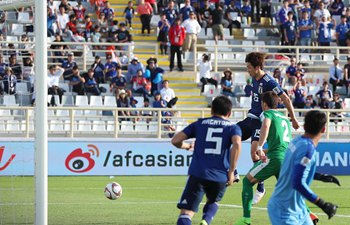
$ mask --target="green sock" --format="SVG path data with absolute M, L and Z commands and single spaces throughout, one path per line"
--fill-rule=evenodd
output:
M 251 216 L 251 211 L 253 196 L 253 184 L 251 184 L 249 180 L 245 177 L 243 180 L 243 189 L 242 194 L 243 212 L 243 216 L 246 218 L 250 218 Z

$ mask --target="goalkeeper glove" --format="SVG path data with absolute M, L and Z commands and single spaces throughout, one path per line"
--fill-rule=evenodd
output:
M 317 180 L 318 180 L 329 183 L 334 183 L 338 185 L 339 186 L 341 186 L 339 180 L 334 176 L 326 174 L 316 173 L 315 172 L 314 179 Z
M 331 219 L 336 213 L 338 206 L 333 204 L 329 202 L 326 202 L 320 198 L 314 203 L 318 206 L 318 207 L 322 209 L 328 216 L 328 219 Z

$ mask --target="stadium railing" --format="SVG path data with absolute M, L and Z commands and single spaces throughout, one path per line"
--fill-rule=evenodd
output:
M 186 126 L 197 119 L 210 116 L 210 108 L 193 108 L 189 109 L 181 108 L 170 109 L 166 108 L 128 108 L 106 107 L 76 107 L 49 107 L 48 118 L 48 129 L 50 137 L 66 137 L 70 138 L 79 137 L 85 137 L 110 138 L 126 137 L 135 138 L 166 138 L 170 137 L 175 133 L 182 130 Z M 0 106 L 0 132 L 2 137 L 21 137 L 28 138 L 33 137 L 35 133 L 34 120 L 34 107 L 4 106 Z M 344 109 L 340 110 L 334 109 L 323 109 L 327 116 L 327 126 L 325 138 L 348 138 L 350 134 L 349 124 L 350 120 L 350 109 Z M 231 121 L 235 123 L 245 118 L 248 112 L 248 108 L 236 108 L 232 110 Z M 294 135 L 303 133 L 303 120 L 302 116 L 309 110 L 303 109 L 295 109 L 297 117 L 301 127 L 298 131 L 293 130 Z M 147 111 L 152 112 L 152 116 L 141 116 L 141 114 L 134 114 L 134 116 L 123 116 L 120 112 L 130 112 L 131 115 L 136 112 Z M 172 116 L 163 116 L 168 114 L 162 114 L 162 112 L 168 112 L 172 111 Z M 341 117 L 335 116 L 335 113 L 341 114 Z M 283 110 L 287 115 L 287 110 Z M 172 126 L 171 131 L 168 126 Z

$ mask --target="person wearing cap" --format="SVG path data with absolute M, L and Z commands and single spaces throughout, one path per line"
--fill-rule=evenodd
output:
M 63 78 L 68 81 L 70 80 L 72 75 L 73 75 L 72 68 L 77 65 L 76 61 L 74 59 L 74 54 L 73 52 L 69 52 L 68 55 L 67 59 L 66 59 L 63 61 L 61 66 L 64 70 Z
M 85 81 L 85 78 L 80 75 L 80 70 L 79 72 L 78 66 L 74 66 L 72 69 L 72 74 L 69 85 L 73 86 L 72 87 L 72 91 L 77 93 L 79 95 L 84 95 L 85 93 L 84 85 Z
M 122 89 L 121 91 L 120 89 L 117 99 L 117 107 L 120 108 L 129 108 L 130 106 L 130 99 L 128 98 L 124 89 Z M 120 110 L 118 111 L 119 121 L 129 121 L 130 113 L 130 111 L 122 111 Z
M 133 57 L 129 65 L 128 66 L 128 71 L 126 75 L 126 79 L 129 84 L 131 82 L 133 77 L 137 75 L 137 71 L 140 70 L 144 73 L 144 65 L 139 61 L 137 57 Z
M 16 93 L 16 90 L 17 78 L 14 74 L 12 69 L 10 67 L 6 67 L 5 71 L 5 75 L 3 76 L 3 80 L 4 92 L 10 95 L 12 95 Z
M 339 59 L 334 57 L 333 64 L 329 69 L 329 74 L 330 80 L 329 78 L 329 83 L 331 83 L 333 88 L 333 92 L 335 92 L 337 86 L 342 86 L 343 82 L 343 76 L 342 72 L 343 72 L 339 64 Z
M 343 71 L 343 82 L 346 88 L 346 96 L 349 96 L 349 92 L 348 88 L 349 90 L 350 78 L 350 56 L 347 57 L 347 62 L 344 66 Z M 1 67 L 1 63 L 0 65 Z
M 222 94 L 228 96 L 235 97 L 235 95 L 233 91 L 233 85 L 232 72 L 228 67 L 223 73 L 224 75 L 222 79 L 221 78 Z
M 183 21 L 182 25 L 185 29 L 186 31 L 186 35 L 184 43 L 182 47 L 183 47 L 183 52 L 190 51 L 192 52 L 194 49 L 195 44 L 196 46 L 197 40 L 197 36 L 200 32 L 201 31 L 201 27 L 198 22 L 196 18 L 195 12 L 190 12 L 189 17 L 190 18 L 184 21 Z
M 181 23 L 181 19 L 177 18 L 174 23 L 169 30 L 168 37 L 169 35 L 169 40 L 171 44 L 170 51 L 170 66 L 169 64 L 170 71 L 172 71 L 174 67 L 174 63 L 175 53 L 177 56 L 177 61 L 178 69 L 181 73 L 183 71 L 182 58 L 182 52 L 181 48 L 183 44 L 186 37 L 186 32 L 184 27 L 180 25 Z
M 93 69 L 90 68 L 87 73 L 87 75 L 85 85 L 85 92 L 93 95 L 97 95 L 97 97 L 101 93 L 98 87 L 98 83 L 96 81 L 94 77 L 94 73 Z
M 98 84 L 103 83 L 105 83 L 104 69 L 105 69 L 104 65 L 101 61 L 101 60 L 100 56 L 95 56 L 95 60 L 93 64 L 92 64 L 90 68 L 93 70 L 94 76 L 95 79 Z

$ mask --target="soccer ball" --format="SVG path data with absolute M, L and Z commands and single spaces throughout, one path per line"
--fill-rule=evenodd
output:
M 107 184 L 104 190 L 104 193 L 107 198 L 111 200 L 115 200 L 121 197 L 122 195 L 122 189 L 121 185 L 115 182 L 112 182 Z

